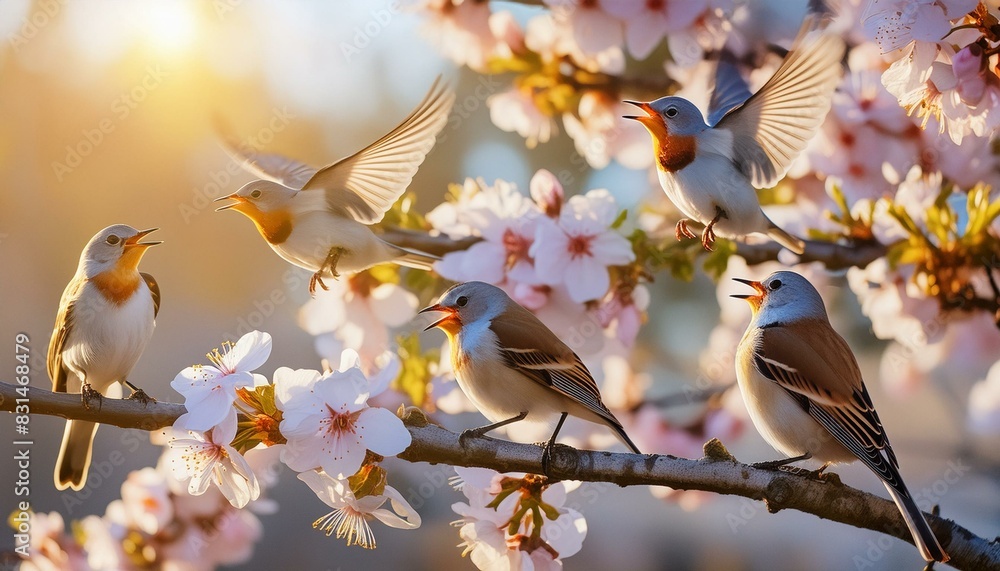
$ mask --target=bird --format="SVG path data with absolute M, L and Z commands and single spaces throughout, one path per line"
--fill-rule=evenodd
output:
M 757 294 L 735 294 L 731 297 L 744 299 L 751 305 L 752 319 L 737 348 L 736 365 L 738 384 L 753 423 L 767 443 L 790 458 L 758 464 L 759 467 L 772 468 L 811 458 L 829 464 L 860 460 L 880 478 L 900 511 L 923 558 L 928 561 L 944 562 L 949 559 L 901 478 L 897 459 L 865 385 L 856 359 L 848 344 L 831 326 L 822 297 L 806 278 L 792 271 L 777 271 L 760 282 L 736 278 L 738 282 L 751 286 Z
M 394 129 L 362 150 L 325 167 L 317 168 L 283 156 L 261 153 L 224 141 L 225 149 L 247 170 L 260 178 L 244 185 L 235 193 L 215 199 L 234 201 L 216 210 L 236 210 L 249 218 L 272 249 L 287 262 L 314 272 L 309 281 L 309 293 L 314 296 L 317 284 L 326 291 L 325 277 L 339 278 L 339 271 L 357 272 L 378 264 L 389 262 L 417 269 L 430 270 L 437 256 L 389 243 L 376 235 L 369 226 L 381 221 L 384 215 L 404 192 L 447 121 L 456 95 L 438 78 L 418 106 Z
M 659 182 L 667 196 L 685 216 L 676 224 L 675 235 L 678 240 L 697 237 L 688 227 L 689 218 L 705 226 L 700 239 L 705 250 L 711 250 L 717 235 L 734 239 L 761 232 L 798 255 L 804 252 L 804 242 L 780 228 L 762 212 L 755 188 L 769 188 L 778 183 L 818 129 L 830 107 L 833 94 L 841 76 L 845 43 L 840 37 L 829 33 L 808 34 L 812 25 L 809 19 L 775 74 L 752 96 L 734 65 L 725 60 L 719 61 L 708 121 L 692 102 L 677 96 L 662 97 L 651 102 L 623 101 L 644 110 L 645 116 L 628 115 L 623 118 L 641 122 L 651 135 Z
M 477 436 L 518 421 L 549 424 L 559 415 L 554 431 L 543 449 L 543 467 L 547 462 L 558 434 L 568 415 L 610 427 L 617 437 L 634 453 L 641 453 L 612 412 L 603 404 L 597 384 L 580 358 L 532 313 L 514 301 L 501 288 L 482 282 L 473 281 L 455 285 L 444 293 L 436 303 L 419 312 L 440 312 L 446 314 L 424 329 L 439 328 L 445 332 L 450 342 L 452 366 L 461 389 L 491 424 L 463 432 L 463 438 Z
M 139 231 L 128 225 L 116 224 L 103 229 L 90 240 L 81 254 L 76 272 L 63 292 L 47 354 L 47 371 L 53 383 L 53 392 L 80 393 L 84 405 L 89 409 L 91 400 L 122 395 L 116 384 L 121 382 L 132 390 L 130 397 L 145 403 L 154 400 L 128 381 L 128 376 L 151 338 L 160 304 L 160 291 L 156 280 L 149 274 L 137 271 L 138 265 L 147 249 L 162 242 L 142 240 L 157 228 Z M 67 420 L 53 478 L 56 488 L 79 490 L 85 486 L 91 458 L 93 441 L 98 425 L 87 421 Z

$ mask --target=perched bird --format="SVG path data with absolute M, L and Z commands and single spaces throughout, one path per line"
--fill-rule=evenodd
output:
M 288 158 L 241 149 L 230 143 L 226 148 L 247 170 L 263 179 L 247 183 L 235 193 L 216 200 L 234 200 L 217 210 L 233 209 L 248 217 L 274 251 L 288 262 L 314 272 L 308 290 L 313 294 L 317 284 L 327 290 L 322 278 L 339 276 L 339 271 L 356 272 L 387 261 L 427 271 L 438 258 L 426 253 L 390 244 L 377 236 L 369 226 L 382 220 L 384 214 L 403 193 L 434 143 L 437 134 L 445 126 L 455 95 L 439 78 L 416 109 L 393 130 L 359 152 L 319 169 Z
M 152 335 L 160 303 L 160 292 L 155 278 L 136 269 L 147 248 L 162 243 L 158 241 L 143 242 L 142 238 L 157 229 L 138 231 L 128 225 L 118 224 L 103 229 L 90 240 L 81 255 L 76 273 L 63 292 L 47 356 L 47 368 L 55 392 L 81 393 L 85 407 L 93 399 L 100 400 L 103 395 L 121 397 L 121 391 L 115 383 L 126 384 L 132 391 L 131 397 L 146 402 L 152 399 L 128 381 L 127 377 L 142 353 Z M 68 419 L 54 473 L 56 489 L 82 489 L 86 482 L 97 423 Z
M 791 458 L 762 464 L 773 467 L 811 458 L 827 463 L 852 462 L 858 458 L 881 479 L 905 520 L 917 547 L 925 560 L 945 562 L 949 559 L 905 485 L 898 470 L 898 463 L 863 381 L 858 364 L 848 344 L 830 325 L 823 301 L 816 289 L 801 275 L 788 271 L 778 271 L 761 282 L 736 279 L 756 289 L 756 295 L 732 295 L 750 302 L 753 318 L 737 348 L 736 369 L 739 387 L 755 426 L 769 444 Z
M 723 60 L 719 64 L 708 124 L 695 104 L 680 97 L 664 97 L 651 102 L 624 101 L 645 111 L 647 116 L 625 116 L 643 124 L 651 135 L 659 180 L 668 198 L 687 216 L 705 226 L 701 237 L 704 248 L 710 250 L 716 236 L 738 238 L 754 233 L 764 233 L 798 255 L 804 252 L 804 243 L 775 225 L 762 211 L 755 188 L 773 187 L 787 172 L 792 162 L 813 136 L 830 108 L 832 96 L 841 76 L 841 62 L 846 46 L 838 36 L 826 33 L 808 34 L 808 22 L 775 74 L 752 96 L 735 68 Z M 677 222 L 675 234 L 678 240 L 697 237 L 688 227 L 688 219 Z
M 437 304 L 424 308 L 420 313 L 435 311 L 447 314 L 424 329 L 441 328 L 450 340 L 452 363 L 459 385 L 476 407 L 492 424 L 464 432 L 463 436 L 484 434 L 492 430 L 521 420 L 550 424 L 559 415 L 557 423 L 543 455 L 545 461 L 568 414 L 609 426 L 620 440 L 636 454 L 639 450 L 626 434 L 621 424 L 603 403 L 596 382 L 579 357 L 533 314 L 512 300 L 503 290 L 484 282 L 468 282 L 454 286 L 444 293 Z

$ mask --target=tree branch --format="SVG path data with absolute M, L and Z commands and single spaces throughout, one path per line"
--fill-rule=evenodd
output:
M 793 509 L 852 526 L 880 532 L 913 543 L 896 506 L 889 500 L 843 485 L 834 474 L 824 480 L 778 471 L 759 469 L 736 461 L 717 439 L 705 444 L 705 458 L 692 460 L 665 455 L 645 455 L 577 450 L 560 444 L 554 447 L 548 475 L 559 479 L 614 483 L 621 486 L 656 485 L 682 490 L 698 490 L 762 500 L 770 512 Z M 404 411 L 403 419 L 412 437 L 412 443 L 399 457 L 407 461 L 490 468 L 502 472 L 542 473 L 540 447 L 483 437 L 460 440 L 460 436 L 430 423 L 421 410 L 411 407 Z M 153 430 L 171 425 L 185 410 L 183 405 L 157 402 L 146 405 L 136 401 L 105 398 L 101 407 L 84 408 L 79 395 L 55 393 L 32 386 L 28 396 L 32 413 L 99 422 L 126 428 Z M 959 569 L 984 569 L 1000 567 L 1000 540 L 987 541 L 950 520 L 928 515 L 928 520 L 942 544 L 951 556 L 950 564 Z M 0 382 L 0 410 L 13 411 L 19 395 L 16 386 Z
M 875 241 L 845 244 L 814 240 L 805 240 L 805 252 L 798 258 L 802 263 L 821 261 L 829 270 L 838 270 L 853 267 L 864 267 L 887 253 L 886 246 Z M 455 240 L 443 235 L 432 235 L 424 232 L 395 228 L 385 228 L 382 237 L 391 243 L 404 247 L 421 250 L 439 256 L 452 252 L 465 250 L 482 239 L 478 237 L 472 236 Z M 769 241 L 761 244 L 748 244 L 737 241 L 737 254 L 745 259 L 748 265 L 756 265 L 769 261 L 777 260 L 782 246 L 775 242 Z

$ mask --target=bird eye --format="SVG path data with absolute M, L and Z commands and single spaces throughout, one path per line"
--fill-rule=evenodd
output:
M 777 279 L 776 279 L 772 281 L 771 281 L 768 286 L 771 291 L 774 291 L 780 288 L 782 284 L 781 280 Z
M 120 242 L 120 238 L 116 235 L 112 234 L 106 238 L 106 242 L 110 245 L 116 245 Z
M 672 118 L 676 116 L 679 110 L 675 107 L 668 107 L 666 111 L 665 110 L 665 115 L 670 118 Z
M 257 199 L 261 197 L 262 193 L 259 189 L 258 190 L 254 190 L 250 193 L 250 197 L 254 199 Z
M 460 306 L 458 307 L 463 307 L 467 305 L 468 301 L 468 297 L 464 296 L 460 296 L 456 301 L 456 305 Z

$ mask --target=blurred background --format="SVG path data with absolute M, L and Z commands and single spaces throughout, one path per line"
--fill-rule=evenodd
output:
M 501 87 L 489 77 L 455 69 L 421 34 L 421 18 L 386 1 L 274 2 L 229 0 L 141 2 L 0 1 L 0 249 L 4 270 L 0 282 L 0 371 L 13 371 L 14 336 L 21 331 L 31 337 L 32 385 L 46 388 L 45 353 L 62 290 L 73 275 L 81 249 L 97 230 L 114 223 L 161 228 L 154 236 L 165 243 L 147 254 L 141 268 L 157 277 L 163 297 L 155 335 L 130 379 L 159 400 L 178 401 L 168 384 L 179 369 L 203 360 L 204 352 L 247 325 L 272 333 L 275 347 L 263 374 L 280 366 L 319 367 L 312 337 L 297 325 L 297 310 L 308 298 L 304 287 L 288 290 L 281 276 L 290 271 L 240 215 L 214 213 L 213 199 L 233 192 L 252 177 L 237 169 L 220 147 L 214 124 L 227 123 L 238 139 L 320 166 L 358 150 L 393 127 L 419 101 L 437 74 L 443 74 L 457 86 L 456 122 L 449 126 L 413 182 L 418 210 L 427 211 L 442 200 L 448 185 L 469 176 L 512 181 L 524 190 L 536 168 L 575 173 L 566 193 L 606 187 L 628 207 L 651 188 L 647 173 L 612 164 L 596 173 L 572 159 L 573 142 L 563 135 L 529 152 L 520 136 L 492 126 L 484 98 Z M 731 497 L 705 496 L 692 506 L 653 499 L 648 489 L 584 484 L 597 493 L 576 496 L 590 528 L 582 551 L 565 563 L 575 569 L 754 569 L 849 568 L 864 560 L 879 569 L 917 569 L 922 564 L 912 545 L 795 512 L 767 513 L 763 504 Z M 462 556 L 450 504 L 463 498 L 443 483 L 454 472 L 447 467 L 390 462 L 390 482 L 420 511 L 424 526 L 410 533 L 376 526 L 379 549 L 364 551 L 311 529 L 312 520 L 329 510 L 287 470 L 272 493 L 281 508 L 263 517 L 264 537 L 243 569 L 473 568 Z M 886 400 L 877 379 L 879 342 L 875 341 L 853 295 L 837 295 L 843 281 L 835 276 L 823 293 L 832 302 L 836 325 L 857 351 L 911 489 L 928 489 L 941 498 L 942 513 L 982 536 L 994 537 L 1000 529 L 1000 472 L 995 455 L 971 454 L 961 434 L 962 410 L 951 410 L 931 383 L 906 400 Z M 698 355 L 719 315 L 714 284 L 702 274 L 689 284 L 663 275 L 651 286 L 653 306 L 641 338 L 651 354 L 647 369 L 658 386 L 678 388 L 697 377 Z M 31 421 L 33 448 L 31 499 L 35 511 L 60 511 L 67 520 L 103 512 L 129 471 L 154 464 L 160 451 L 141 434 L 104 426 L 97 435 L 95 462 L 124 451 L 126 462 L 103 476 L 102 485 L 76 493 L 56 493 L 50 479 L 64 421 L 35 415 Z M 725 444 L 743 462 L 777 457 L 748 425 L 741 438 Z M 864 467 L 852 466 L 835 470 L 851 485 L 885 496 L 884 489 Z M 13 469 L 0 466 L 0 510 L 13 510 Z M 1 441 L 14 439 L 11 415 L 0 415 Z M 453 424 L 475 426 L 480 417 L 469 415 Z M 428 482 L 435 489 L 428 499 L 418 492 Z M 284 294 L 282 304 L 269 301 L 276 290 Z M 2 534 L 4 551 L 13 545 L 9 534 Z

